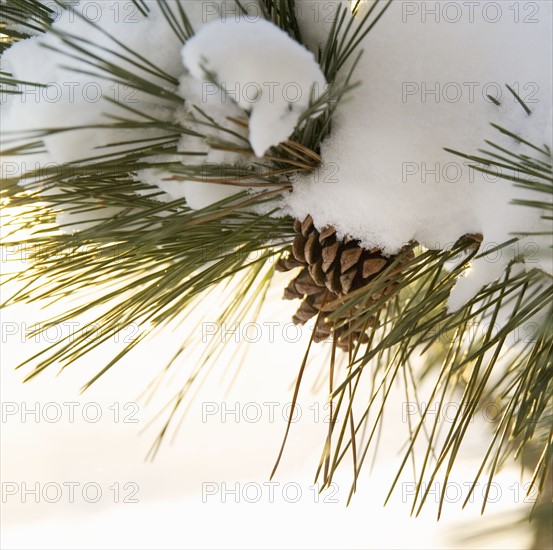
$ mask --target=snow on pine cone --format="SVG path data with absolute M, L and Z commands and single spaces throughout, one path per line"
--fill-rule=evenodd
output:
M 356 240 L 349 238 L 337 240 L 335 227 L 328 227 L 319 232 L 314 226 L 311 216 L 307 216 L 303 221 L 296 220 L 294 224 L 295 235 L 290 256 L 279 260 L 275 266 L 278 271 L 286 272 L 298 267 L 304 267 L 301 271 L 289 284 L 284 293 L 284 299 L 302 299 L 302 303 L 292 319 L 295 324 L 303 324 L 320 313 L 330 313 L 337 308 L 337 300 L 366 285 L 396 260 L 397 256 L 385 257 L 378 247 L 368 250 L 361 247 Z M 321 314 L 315 328 L 314 341 L 319 342 L 333 335 L 336 340 L 337 346 L 347 352 L 357 341 L 368 342 L 366 327 L 353 325 L 345 319 L 339 321 L 336 326 Z M 398 283 L 390 281 L 390 284 L 369 297 L 369 301 L 375 301 L 392 292 Z M 403 254 L 402 264 L 414 256 Z

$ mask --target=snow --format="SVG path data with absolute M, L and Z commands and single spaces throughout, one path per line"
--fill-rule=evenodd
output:
M 460 21 L 452 23 L 453 11 L 441 16 L 440 23 L 430 14 L 435 2 L 393 2 L 391 8 L 364 40 L 364 53 L 355 75 L 363 83 L 337 111 L 331 135 L 322 145 L 323 165 L 319 171 L 296 182 L 294 192 L 284 199 L 284 210 L 299 219 L 311 213 L 317 226 L 334 225 L 342 235 L 353 235 L 368 247 L 381 246 L 388 254 L 396 253 L 407 241 L 416 240 L 433 249 L 447 249 L 465 233 L 483 233 L 483 247 L 488 250 L 512 238 L 512 233 L 552 229 L 541 221 L 535 210 L 510 204 L 513 199 L 535 194 L 517 189 L 504 180 L 479 174 L 468 168 L 463 160 L 444 151 L 443 146 L 475 154 L 486 138 L 516 150 L 515 141 L 503 138 L 488 125 L 491 120 L 540 143 L 551 143 L 551 57 L 543 52 L 549 51 L 551 42 L 551 2 L 540 2 L 538 23 L 514 22 L 515 13 L 504 8 L 500 21 L 490 23 L 493 13 L 463 13 Z M 461 278 L 450 298 L 450 309 L 456 309 L 474 295 L 482 285 L 495 280 L 514 257 L 513 251 L 505 250 L 497 256 L 476 261 L 469 276 Z M 516 84 L 522 96 L 538 102 L 529 104 L 534 111 L 531 120 L 504 87 L 504 83 Z M 532 238 L 542 252 L 542 260 L 550 257 L 549 242 Z M 485 98 L 485 93 L 496 95 L 502 91 L 501 109 Z M 528 264 L 551 271 L 551 261 Z
M 271 22 L 260 19 L 239 18 L 211 22 L 202 27 L 193 38 L 186 42 L 182 51 L 184 65 L 193 76 L 204 83 L 203 96 L 218 95 L 223 103 L 232 99 L 245 110 L 251 112 L 249 121 L 250 131 L 250 142 L 256 155 L 261 158 L 269 148 L 279 144 L 290 136 L 313 99 L 317 99 L 325 91 L 326 80 L 313 54 Z
M 78 70 L 99 72 L 84 62 L 53 52 L 47 48 L 67 49 L 53 32 L 42 36 L 21 41 L 9 49 L 2 58 L 2 67 L 24 81 L 48 83 L 49 88 L 41 90 L 30 86 L 24 88 L 23 96 L 10 98 L 7 105 L 2 107 L 2 122 L 3 132 L 79 126 L 106 123 L 106 115 L 122 115 L 121 109 L 107 102 L 102 98 L 116 99 L 132 107 L 139 105 L 147 114 L 164 116 L 164 103 L 109 81 L 83 73 Z M 110 33 L 128 47 L 148 56 L 152 63 L 169 73 L 178 69 L 180 62 L 178 53 L 179 43 L 175 36 L 167 32 L 167 24 L 159 10 L 153 8 L 150 17 L 146 18 L 136 11 L 131 16 L 116 18 L 112 9 L 118 3 L 110 2 L 95 3 L 96 9 L 86 9 L 91 3 L 83 2 L 81 8 L 97 22 L 97 27 L 78 17 L 73 9 L 64 11 L 54 25 L 55 29 L 92 42 L 84 46 L 106 61 L 113 61 L 143 77 L 152 79 L 150 74 L 106 51 L 106 47 L 125 54 L 106 33 Z M 80 130 L 46 136 L 45 141 L 49 154 L 46 160 L 63 163 L 98 155 L 97 147 L 137 137 L 132 131 Z M 149 29 L 147 33 L 134 32 L 145 26 Z M 130 113 L 126 111 L 125 116 L 132 118 Z
M 351 19 L 351 4 L 349 0 L 302 0 L 296 3 L 296 13 L 303 43 L 312 51 L 316 52 L 320 49 L 322 50 L 326 44 L 327 38 L 337 17 L 339 10 L 343 9 L 344 22 L 347 24 Z
M 15 139 L 18 133 L 46 128 L 65 128 L 108 123 L 108 116 L 123 116 L 129 119 L 139 119 L 135 115 L 106 101 L 116 100 L 147 115 L 171 122 L 176 121 L 190 127 L 190 117 L 183 98 L 182 108 L 176 109 L 165 101 L 112 82 L 80 72 L 92 68 L 85 63 L 54 52 L 47 48 L 67 49 L 53 32 L 16 43 L 2 56 L 2 69 L 25 81 L 47 83 L 49 88 L 42 89 L 25 85 L 21 96 L 11 96 L 0 106 L 3 138 Z M 194 80 L 185 74 L 180 51 L 183 44 L 172 31 L 156 2 L 148 0 L 149 16 L 145 17 L 129 3 L 122 5 L 117 1 L 91 2 L 83 0 L 73 9 L 59 12 L 53 28 L 91 42 L 85 46 L 106 61 L 112 61 L 138 75 L 171 89 L 171 85 L 111 53 L 107 49 L 129 56 L 115 41 L 120 42 L 148 60 L 161 71 L 181 78 L 181 82 Z M 101 155 L 98 148 L 114 143 L 163 135 L 159 130 L 141 131 L 138 137 L 136 130 L 82 129 L 49 135 L 44 138 L 46 152 L 4 164 L 2 174 L 12 176 L 26 172 L 47 164 L 51 166 Z M 170 201 L 187 196 L 190 208 L 201 208 L 236 192 L 235 187 L 168 181 L 169 174 L 152 169 L 139 171 L 140 181 L 157 186 L 167 194 L 159 196 L 160 200 Z M 231 3 L 218 0 L 205 5 L 199 2 L 188 3 L 186 12 L 195 30 L 230 9 Z M 78 230 L 91 225 L 86 222 L 96 215 L 92 213 L 58 213 L 58 220 L 64 231 Z M 183 138 L 182 152 L 193 150 L 206 153 L 207 157 L 187 157 L 195 162 L 218 160 L 201 139 Z M 244 114 L 228 100 L 224 105 L 226 114 Z M 92 25 L 78 16 L 79 11 L 87 15 L 98 25 Z M 109 152 L 126 149 L 122 147 L 110 147 Z
M 446 147 L 473 154 L 489 138 L 515 151 L 517 144 L 488 126 L 491 120 L 540 144 L 552 144 L 551 2 L 473 3 L 395 2 L 363 41 L 364 54 L 354 74 L 361 83 L 337 109 L 330 135 L 322 145 L 323 166 L 311 176 L 294 179 L 294 192 L 281 199 L 282 213 L 301 218 L 310 213 L 318 227 L 335 224 L 340 235 L 351 235 L 369 247 L 378 246 L 391 255 L 413 238 L 431 249 L 447 249 L 465 233 L 482 233 L 484 250 L 490 250 L 519 233 L 549 230 L 535 209 L 511 204 L 513 198 L 536 198 L 532 192 L 516 188 L 506 181 L 469 170 L 466 162 L 442 150 Z M 98 89 L 105 98 L 121 93 L 133 108 L 155 117 L 192 128 L 207 137 L 182 136 L 176 157 L 164 160 L 182 164 L 183 175 L 151 167 L 132 176 L 163 191 L 158 200 L 170 201 L 185 197 L 189 208 L 200 209 L 240 191 L 234 186 L 190 181 L 185 164 L 220 163 L 254 167 L 255 156 L 213 148 L 211 144 L 231 139 L 228 133 L 205 126 L 194 108 L 199 107 L 222 126 L 249 141 L 257 158 L 290 136 L 309 103 L 311 92 L 321 93 L 327 84 L 312 52 L 322 47 L 340 1 L 298 2 L 299 26 L 310 52 L 271 23 L 256 17 L 236 17 L 233 2 L 186 2 L 186 10 L 196 34 L 183 45 L 164 18 L 157 2 L 147 2 L 151 14 L 146 19 L 137 11 L 115 17 L 117 2 L 83 2 L 78 5 L 84 10 L 88 4 L 102 7 L 96 20 L 104 33 L 67 11 L 61 14 L 54 27 L 91 41 L 93 50 L 107 60 L 117 59 L 103 48 L 122 51 L 106 32 L 179 80 L 177 85 L 162 84 L 184 99 L 180 107 L 144 93 L 131 94 L 107 81 L 75 71 L 84 63 L 47 50 L 43 45 L 65 48 L 53 33 L 20 42 L 4 53 L 1 70 L 11 70 L 18 79 L 50 83 L 49 93 L 29 89 L 1 105 L 2 132 L 106 123 L 108 115 L 122 115 L 120 108 L 96 97 Z M 497 279 L 514 256 L 525 255 L 529 266 L 553 273 L 549 238 L 525 237 L 514 247 L 475 261 L 469 274 L 459 280 L 450 298 L 449 307 L 456 310 L 486 284 Z M 110 143 L 158 135 L 157 131 L 95 129 L 64 132 L 45 137 L 47 154 L 28 156 L 19 169 L 32 168 L 34 163 L 74 161 L 99 154 L 98 148 Z M 534 114 L 529 118 L 503 84 L 510 83 L 527 101 Z M 245 119 L 249 116 L 249 128 L 234 124 L 228 117 Z M 133 66 L 136 73 L 160 83 L 154 76 Z M 501 99 L 500 108 L 487 99 L 486 93 Z M 539 7 L 536 13 L 528 10 L 530 4 Z M 358 17 L 371 4 L 365 2 Z

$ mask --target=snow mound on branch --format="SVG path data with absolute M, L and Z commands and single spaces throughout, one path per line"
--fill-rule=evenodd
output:
M 47 48 L 55 48 L 75 55 L 54 32 L 47 32 L 42 35 L 21 41 L 9 48 L 2 57 L 2 69 L 10 71 L 21 81 L 47 83 L 47 88 L 36 88 L 30 85 L 21 86 L 23 94 L 8 98 L 6 105 L 2 105 L 2 131 L 7 133 L 48 128 L 77 128 L 69 131 L 51 134 L 44 137 L 48 155 L 39 160 L 59 163 L 75 161 L 100 154 L 98 148 L 137 137 L 133 130 L 83 129 L 78 127 L 109 123 L 108 116 L 125 116 L 129 118 L 138 118 L 107 101 L 114 100 L 162 119 L 170 120 L 171 114 L 162 101 L 153 101 L 152 97 L 120 84 L 89 74 L 97 71 L 84 61 L 55 52 Z M 107 51 L 112 50 L 129 57 L 108 35 L 115 37 L 133 51 L 148 58 L 151 63 L 170 74 L 182 70 L 179 55 L 179 39 L 169 31 L 167 23 L 160 9 L 153 3 L 148 4 L 150 11 L 147 18 L 130 4 L 122 6 L 113 1 L 95 2 L 83 1 L 59 13 L 54 24 L 55 31 L 65 32 L 89 43 L 79 44 L 100 57 L 144 78 L 153 79 L 151 74 Z M 92 20 L 80 17 L 80 13 L 89 14 Z M 147 137 L 156 136 L 155 129 Z
M 266 20 L 241 18 L 222 21 L 214 21 L 203 26 L 194 37 L 187 41 L 182 50 L 183 63 L 195 78 L 203 82 L 204 101 L 211 95 L 223 95 L 221 102 L 227 101 L 227 96 L 232 99 L 243 109 L 251 112 L 249 123 L 250 129 L 250 142 L 256 155 L 261 158 L 267 150 L 285 140 L 291 135 L 312 100 L 316 100 L 325 91 L 326 80 L 313 54 L 272 23 Z
M 185 106 L 190 86 L 184 86 L 182 82 L 195 80 L 185 74 L 181 55 L 182 41 L 172 30 L 157 0 L 147 0 L 148 16 L 143 15 L 132 3 L 121 4 L 118 0 L 106 0 L 100 3 L 82 0 L 63 10 L 56 6 L 53 29 L 87 41 L 84 47 L 101 57 L 141 77 L 159 84 L 172 91 L 184 94 L 182 107 L 110 80 L 91 75 L 91 66 L 83 60 L 68 57 L 49 48 L 74 54 L 53 31 L 18 42 L 2 55 L 2 70 L 10 72 L 20 81 L 45 83 L 48 87 L 38 88 L 29 84 L 21 86 L 21 95 L 9 95 L 0 105 L 2 137 L 19 143 L 29 141 L 22 132 L 31 132 L 47 128 L 68 130 L 43 136 L 44 152 L 3 163 L 0 173 L 4 177 L 14 177 L 44 166 L 53 166 L 94 157 L 104 152 L 107 145 L 141 139 L 154 138 L 165 134 L 160 130 L 96 128 L 111 122 L 110 117 L 122 116 L 131 120 L 143 120 L 143 118 L 110 102 L 117 101 L 146 115 L 168 122 L 190 126 L 190 102 Z M 137 180 L 158 187 L 162 192 L 155 198 L 166 202 L 185 197 L 190 208 L 201 208 L 239 191 L 236 187 L 168 180 L 169 173 L 153 169 L 139 170 Z M 233 1 L 215 0 L 208 3 L 190 2 L 186 4 L 186 13 L 194 30 L 236 8 Z M 196 151 L 206 156 L 184 156 L 167 159 L 185 163 L 221 162 L 201 139 L 184 139 L 178 152 Z M 88 218 L 95 219 L 98 213 L 68 212 L 58 212 L 58 220 L 63 231 L 79 230 L 89 226 Z M 135 59 L 114 40 L 148 61 L 160 71 L 181 79 L 179 88 L 155 77 L 127 59 Z M 228 115 L 243 114 L 237 106 L 228 101 L 218 109 Z M 109 153 L 126 150 L 128 146 L 109 146 Z M 117 209 L 107 210 L 102 213 L 107 216 L 117 214 Z M 201 95 L 191 98 L 199 104 Z M 209 111 L 217 107 L 212 100 Z M 148 190 L 143 193 L 151 196 L 154 191 Z M 116 53 L 126 56 L 127 60 L 118 57 Z M 229 162 L 237 162 L 234 156 Z
M 552 66 L 550 52 L 552 2 L 538 2 L 538 14 L 519 16 L 505 5 L 493 13 L 481 3 L 472 7 L 459 4 L 460 14 L 435 2 L 393 2 L 389 10 L 362 42 L 364 52 L 353 78 L 362 82 L 337 109 L 330 135 L 321 146 L 323 163 L 318 171 L 295 182 L 294 192 L 284 197 L 284 211 L 299 219 L 311 213 L 318 228 L 334 224 L 341 235 L 355 236 L 367 247 L 379 246 L 387 253 L 394 254 L 406 243 L 414 239 L 431 249 L 448 249 L 465 233 L 480 233 L 485 237 L 481 250 L 488 251 L 513 238 L 513 234 L 552 230 L 536 209 L 512 204 L 513 199 L 541 199 L 540 194 L 517 188 L 505 179 L 483 175 L 468 166 L 470 162 L 446 152 L 444 147 L 475 155 L 487 138 L 512 151 L 534 152 L 488 126 L 492 121 L 539 144 L 551 145 Z M 474 262 L 471 274 L 460 279 L 451 296 L 449 305 L 454 311 L 477 293 L 482 286 L 497 279 L 514 258 L 527 255 L 527 265 L 551 272 L 551 238 L 531 237 Z M 530 118 L 504 86 L 509 83 L 529 105 L 533 112 Z M 495 105 L 486 94 L 499 98 L 502 107 Z

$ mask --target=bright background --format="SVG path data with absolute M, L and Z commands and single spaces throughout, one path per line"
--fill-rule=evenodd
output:
M 1 381 L 2 413 L 2 548 L 396 548 L 473 548 L 516 549 L 528 547 L 529 534 L 524 528 L 506 532 L 504 527 L 521 518 L 530 504 L 516 504 L 520 470 L 510 466 L 497 476 L 498 498 L 480 518 L 482 489 L 477 490 L 475 501 L 462 512 L 460 496 L 452 490 L 441 521 L 436 523 L 437 495 L 432 493 L 420 517 L 409 518 L 412 485 L 400 485 L 385 509 L 383 503 L 393 479 L 407 434 L 404 392 L 398 387 L 391 395 L 376 464 L 367 465 L 352 503 L 347 507 L 351 462 L 345 461 L 334 490 L 317 498 L 311 488 L 326 430 L 325 392 L 312 390 L 324 358 L 322 351 L 310 367 L 299 399 L 302 415 L 293 427 L 271 496 L 267 482 L 285 430 L 284 415 L 306 343 L 306 335 L 296 344 L 285 341 L 283 329 L 295 305 L 278 301 L 279 287 L 262 312 L 258 323 L 277 322 L 273 344 L 265 330 L 260 342 L 247 344 L 248 353 L 232 388 L 228 388 L 239 359 L 221 358 L 192 402 L 173 444 L 165 443 L 153 463 L 143 460 L 162 424 L 148 425 L 162 406 L 180 387 L 202 346 L 201 340 L 176 371 L 166 375 L 149 405 L 139 395 L 164 366 L 189 324 L 181 328 L 181 334 L 167 332 L 140 347 L 81 396 L 78 390 L 121 345 L 114 342 L 59 374 L 55 366 L 23 385 L 24 372 L 13 367 L 44 345 L 21 335 L 42 315 L 37 306 L 15 307 L 4 312 Z M 473 428 L 482 438 L 470 442 L 452 477 L 465 494 L 476 470 L 489 426 L 478 417 Z M 6 483 L 31 487 L 53 483 L 64 489 L 59 502 L 49 503 L 40 494 L 38 504 L 31 493 L 23 503 L 21 492 L 6 494 Z M 98 502 L 86 502 L 81 493 L 86 482 L 102 489 Z M 22 408 L 33 409 L 38 402 L 39 419 L 21 414 Z M 121 502 L 134 486 L 138 489 L 135 503 Z M 66 482 L 76 482 L 74 502 L 70 502 Z M 238 404 L 239 416 L 220 414 Z M 73 423 L 66 402 L 76 402 Z M 119 483 L 120 502 L 115 502 L 113 484 Z M 471 537 L 499 526 L 490 536 Z M 238 497 L 224 491 L 223 482 L 228 489 L 239 489 Z M 268 402 L 274 402 L 274 419 L 269 414 Z M 94 418 L 99 410 L 103 414 L 97 422 L 85 421 Z M 46 497 L 57 498 L 54 485 Z M 44 417 L 55 420 L 60 407 L 63 416 L 50 423 Z M 122 421 L 130 413 L 136 424 Z M 205 494 L 207 482 L 215 494 Z M 95 499 L 93 487 L 87 495 Z M 136 402 L 140 410 L 127 405 Z

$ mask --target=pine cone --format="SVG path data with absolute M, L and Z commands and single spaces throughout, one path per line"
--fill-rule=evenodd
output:
M 328 227 L 319 232 L 314 226 L 311 216 L 307 216 L 302 222 L 296 220 L 294 224 L 296 235 L 293 242 L 291 255 L 277 261 L 276 270 L 286 272 L 297 267 L 303 267 L 299 275 L 290 282 L 284 293 L 284 299 L 302 299 L 302 303 L 292 319 L 295 324 L 304 324 L 320 312 L 329 313 L 335 310 L 337 298 L 343 298 L 353 291 L 363 287 L 391 264 L 397 257 L 385 257 L 380 249 L 376 248 L 369 250 L 362 248 L 356 240 L 348 238 L 337 240 L 335 227 Z M 360 340 L 363 344 L 368 341 L 368 337 L 357 319 L 357 327 L 352 325 L 352 321 L 343 324 L 341 319 L 337 327 L 320 316 L 315 328 L 314 341 L 321 341 L 333 335 L 341 349 L 348 351 L 351 344 Z M 398 283 L 392 283 L 370 296 L 368 302 L 375 301 L 392 292 Z M 408 255 L 404 261 L 408 261 L 413 255 Z

